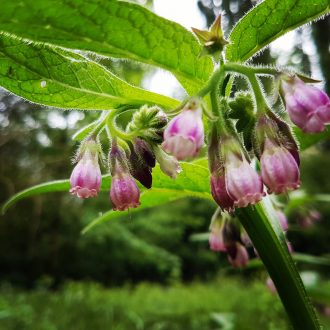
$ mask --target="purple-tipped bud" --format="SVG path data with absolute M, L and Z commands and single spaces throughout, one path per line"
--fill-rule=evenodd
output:
M 225 155 L 225 167 L 226 165 L 225 174 L 226 186 L 228 194 L 234 201 L 234 205 L 238 207 L 245 207 L 250 204 L 254 204 L 260 201 L 265 194 L 263 191 L 263 184 L 261 179 L 256 170 L 252 168 L 246 159 L 242 152 L 239 153 L 233 150 L 228 150 Z
M 77 164 L 73 170 L 70 178 L 70 182 L 71 186 L 70 193 L 80 198 L 96 197 L 99 191 L 101 183 L 101 173 L 98 161 L 99 153 L 99 147 L 95 141 L 87 141 L 82 145 L 80 154 L 78 157 L 80 158 Z
M 182 112 L 171 120 L 164 131 L 164 141 L 162 145 L 163 149 L 174 156 L 179 160 L 182 160 L 187 158 L 196 157 L 204 142 L 204 131 L 202 119 L 202 109 L 198 104 L 191 102 Z
M 264 145 L 263 151 L 260 159 L 261 167 L 261 173 L 262 179 L 268 189 L 268 192 L 278 194 L 285 192 L 289 190 L 297 189 L 300 185 L 300 174 L 298 165 L 295 158 L 293 156 L 285 147 L 280 145 L 268 138 L 266 138 Z
M 182 170 L 179 163 L 176 158 L 172 156 L 165 153 L 162 149 L 157 146 L 157 147 L 154 148 L 156 159 L 159 164 L 161 171 L 173 179 L 175 179 L 177 176 Z
M 226 188 L 225 176 L 224 174 L 220 175 L 219 171 L 215 170 L 211 175 L 210 179 L 211 193 L 213 198 L 223 211 L 224 210 L 225 210 L 229 212 L 233 211 L 234 207 L 234 201 L 229 195 Z
M 282 91 L 283 92 L 287 110 L 292 122 L 302 129 L 305 133 L 313 133 L 322 132 L 325 128 L 325 124 L 330 124 L 330 100 L 326 93 L 315 87 L 305 84 L 302 80 L 297 77 L 287 78 L 282 81 Z
M 243 245 L 238 242 L 235 243 L 235 244 L 228 246 L 227 245 L 228 260 L 234 268 L 238 268 L 245 267 L 247 264 L 249 260 L 249 256 L 247 250 Z
M 130 208 L 135 208 L 140 205 L 140 192 L 138 187 L 135 181 L 131 175 L 129 171 L 127 163 L 127 159 L 125 153 L 114 143 L 111 149 L 110 156 L 110 168 L 112 176 L 112 181 L 110 191 L 110 199 L 113 205 L 113 209 L 121 211 L 126 210 Z
M 276 211 L 279 221 L 279 222 L 283 231 L 287 231 L 288 229 L 288 221 L 286 216 L 283 211 L 278 210 Z

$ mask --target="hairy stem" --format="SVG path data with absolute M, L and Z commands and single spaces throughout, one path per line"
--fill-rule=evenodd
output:
M 317 330 L 321 329 L 318 318 L 307 294 L 294 262 L 288 250 L 286 240 L 277 219 L 270 201 L 267 199 L 257 205 L 244 208 L 237 209 L 236 214 L 247 232 L 277 289 L 279 295 L 295 330 Z

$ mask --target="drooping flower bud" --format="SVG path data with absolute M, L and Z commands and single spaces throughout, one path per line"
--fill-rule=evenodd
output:
M 226 249 L 223 238 L 223 225 L 222 227 L 221 223 L 218 222 L 211 225 L 209 239 L 209 245 L 211 250 L 217 252 L 226 252 Z
M 139 181 L 143 185 L 147 188 L 151 188 L 152 184 L 152 169 L 155 165 L 155 156 L 151 148 L 148 143 L 143 140 L 139 138 L 135 138 L 133 142 L 130 146 L 130 151 L 128 156 L 130 165 L 130 171 L 133 177 Z
M 300 184 L 299 157 L 298 148 L 296 143 L 287 124 L 270 112 L 266 115 L 263 115 L 258 118 L 255 129 L 255 149 L 257 155 L 260 160 L 261 168 L 261 176 L 264 183 L 268 189 L 268 193 L 272 193 L 279 194 L 298 188 Z
M 241 207 L 245 207 L 250 204 L 254 204 L 260 201 L 265 194 L 263 190 L 263 184 L 261 179 L 256 170 L 251 167 L 237 141 L 232 138 L 228 138 L 224 140 L 222 148 L 225 162 L 225 181 L 228 194 L 234 201 L 234 206 Z
M 211 175 L 210 179 L 211 193 L 213 198 L 223 211 L 224 210 L 230 212 L 234 210 L 234 201 L 229 195 L 226 188 L 226 184 L 225 180 L 224 169 L 220 169 L 212 172 Z
M 282 81 L 282 93 L 284 97 L 287 110 L 292 122 L 302 129 L 305 133 L 314 133 L 321 132 L 325 129 L 325 125 L 330 123 L 330 99 L 324 92 L 317 88 L 306 84 L 300 78 L 296 77 L 285 77 Z
M 234 242 L 236 243 L 226 247 L 227 249 L 228 256 L 228 260 L 234 268 L 238 268 L 245 267 L 247 264 L 249 260 L 249 256 L 246 248 L 241 243 L 237 242 Z
M 279 222 L 283 231 L 287 231 L 288 229 L 288 221 L 286 216 L 283 211 L 278 210 L 276 211 L 279 221 Z
M 202 110 L 199 101 L 190 101 L 187 105 L 182 111 L 182 112 L 171 120 L 164 131 L 164 141 L 162 145 L 163 149 L 174 156 L 179 160 L 182 160 L 187 158 L 196 157 L 204 142 L 204 131 L 202 119 Z
M 212 217 L 210 227 L 209 245 L 211 250 L 216 251 L 227 252 L 227 246 L 235 244 L 235 242 L 240 240 L 240 229 L 237 222 L 227 213 L 221 211 L 219 207 L 217 209 Z
M 270 277 L 268 277 L 266 281 L 266 284 L 268 288 L 272 294 L 276 294 L 277 292 L 277 290 L 274 283 Z
M 264 145 L 264 150 L 262 154 L 260 159 L 261 165 L 261 173 L 262 179 L 268 189 L 268 192 L 278 194 L 283 193 L 290 190 L 297 189 L 300 185 L 300 174 L 298 165 L 295 159 L 292 155 L 287 149 L 268 138 L 266 138 Z
M 110 191 L 110 199 L 113 205 L 113 209 L 121 211 L 126 210 L 130 208 L 135 208 L 140 205 L 140 192 L 138 187 L 135 181 L 131 175 L 128 168 L 126 155 L 114 142 L 110 152 L 110 169 L 112 177 L 112 181 Z
M 161 171 L 173 179 L 175 179 L 177 176 L 182 170 L 179 163 L 176 158 L 166 153 L 160 148 L 157 145 L 154 149 L 155 154 L 157 162 L 158 162 L 160 167 Z
M 321 214 L 316 210 L 315 210 L 311 209 L 313 210 L 308 210 L 302 213 L 298 216 L 297 222 L 300 227 L 304 228 L 308 228 L 312 227 L 315 223 L 321 219 Z
M 80 198 L 96 197 L 99 191 L 101 183 L 101 173 L 98 161 L 100 151 L 100 147 L 95 140 L 87 140 L 82 143 L 79 151 L 77 156 L 78 162 L 73 170 L 70 178 L 70 182 L 71 186 L 70 193 Z

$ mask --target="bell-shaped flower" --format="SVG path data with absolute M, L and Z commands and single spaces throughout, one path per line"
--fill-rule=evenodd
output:
M 182 170 L 179 163 L 176 158 L 172 156 L 165 153 L 162 149 L 157 146 L 154 149 L 156 159 L 159 164 L 161 171 L 173 179 L 175 179 L 177 176 Z
M 210 228 L 209 241 L 209 245 L 211 250 L 217 252 L 226 252 L 226 248 L 224 243 L 223 230 L 224 226 L 223 228 L 222 222 L 217 219 L 217 220 L 212 222 Z
M 263 150 L 260 160 L 261 166 L 261 173 L 262 179 L 264 183 L 267 187 L 269 193 L 273 193 L 278 194 L 283 193 L 290 190 L 297 189 L 300 184 L 300 173 L 298 165 L 295 158 L 293 156 L 285 147 L 270 139 L 266 137 Z
M 73 170 L 70 179 L 70 184 L 71 186 L 70 193 L 80 198 L 96 197 L 99 191 L 101 183 L 101 173 L 98 161 L 99 155 L 99 147 L 95 141 L 85 141 L 82 146 L 78 158 L 79 159 L 77 164 Z
M 234 268 L 238 268 L 245 267 L 247 264 L 249 260 L 249 256 L 247 250 L 245 246 L 238 242 L 235 242 L 235 243 L 227 247 L 228 260 Z
M 261 179 L 255 169 L 251 167 L 249 163 L 241 151 L 230 150 L 230 147 L 225 153 L 225 179 L 226 187 L 228 194 L 234 201 L 234 206 L 241 207 L 245 207 L 250 204 L 254 204 L 260 201 L 265 194 L 263 190 L 263 184 Z
M 121 211 L 126 210 L 130 208 L 137 208 L 140 204 L 140 192 L 138 187 L 135 181 L 131 175 L 127 172 L 119 170 L 115 174 L 112 179 L 111 187 L 110 192 L 110 199 L 113 205 L 113 209 Z
M 121 211 L 126 210 L 130 208 L 135 208 L 140 205 L 140 192 L 138 187 L 128 168 L 127 159 L 124 151 L 119 148 L 116 144 L 113 144 L 110 153 L 110 167 L 112 178 L 111 186 L 110 191 L 110 199 L 114 208 L 112 209 Z
M 202 110 L 198 103 L 191 102 L 182 112 L 171 120 L 165 129 L 164 134 L 164 140 L 162 144 L 162 147 L 166 152 L 171 154 L 179 160 L 183 160 L 189 158 L 196 157 L 204 142 L 204 131 L 202 119 Z
M 233 211 L 234 207 L 234 201 L 229 195 L 226 188 L 226 182 L 224 173 L 224 169 L 218 168 L 211 173 L 210 181 L 211 191 L 212 196 L 215 201 L 220 207 L 221 209 L 229 212 Z
M 288 221 L 286 216 L 283 211 L 278 210 L 276 211 L 280 225 L 283 230 L 283 231 L 287 231 L 289 227 L 288 225 Z
M 325 125 L 330 123 L 330 100 L 327 94 L 326 94 L 321 90 L 313 86 L 308 85 L 297 77 L 283 79 L 282 84 L 282 93 L 284 97 L 287 111 L 293 123 L 302 129 L 305 133 L 314 133 L 321 132 L 325 129 Z

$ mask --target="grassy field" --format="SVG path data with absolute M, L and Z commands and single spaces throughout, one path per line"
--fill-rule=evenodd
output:
M 58 329 L 89 330 L 93 329 L 136 330 L 144 329 L 153 330 L 184 330 L 251 329 L 273 330 L 288 329 L 286 317 L 279 300 L 276 295 L 271 294 L 262 282 L 241 282 L 223 278 L 218 281 L 206 285 L 198 283 L 165 287 L 149 284 L 142 284 L 133 288 L 107 289 L 93 283 L 68 283 L 59 290 L 54 292 L 41 290 L 27 292 L 14 289 L 8 286 L 2 285 L 0 300 L 0 329 L 9 330 L 52 330 Z

